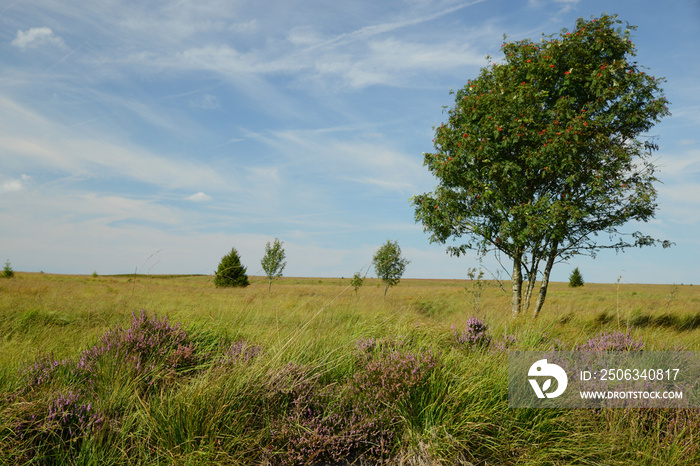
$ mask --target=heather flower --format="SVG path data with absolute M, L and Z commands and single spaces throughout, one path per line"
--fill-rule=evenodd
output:
M 468 320 L 463 331 L 461 332 L 453 331 L 453 335 L 456 345 L 462 347 L 466 347 L 467 349 L 480 348 L 485 348 L 489 346 L 491 342 L 491 337 L 488 333 L 488 326 L 476 317 L 472 316 Z
M 356 342 L 356 348 L 362 353 L 367 354 L 372 352 L 377 346 L 377 341 L 373 338 L 369 338 L 365 339 L 361 339 Z
M 249 343 L 244 340 L 240 340 L 231 344 L 231 345 L 226 351 L 222 359 L 222 364 L 238 363 L 242 362 L 243 363 L 248 362 L 260 355 L 262 351 L 262 347 Z
M 581 345 L 577 345 L 574 349 L 576 351 L 642 351 L 645 344 L 642 340 L 634 340 L 630 333 L 615 332 L 606 334 L 601 333 L 599 336 L 591 338 L 585 343 Z
M 493 349 L 500 352 L 506 351 L 512 347 L 518 342 L 515 335 L 508 334 L 504 334 L 500 340 L 496 341 L 493 345 Z
M 321 386 L 318 378 L 310 373 L 310 369 L 291 364 L 285 366 L 271 377 L 268 406 L 282 406 L 287 407 L 272 424 L 270 431 L 271 439 L 270 460 L 272 464 L 294 465 L 311 464 L 349 464 L 359 458 L 377 464 L 389 458 L 399 434 L 401 409 L 410 409 L 438 361 L 431 353 L 406 351 L 399 348 L 401 344 L 364 338 L 356 343 L 359 352 L 356 372 L 346 380 Z
M 82 438 L 91 434 L 100 428 L 105 423 L 105 416 L 89 402 L 85 402 L 82 392 L 68 391 L 70 392 L 55 395 L 46 404 L 38 405 L 29 405 L 40 408 L 21 411 L 13 424 L 13 433 L 16 440 L 31 444 L 31 447 L 26 450 L 28 455 L 36 455 L 47 452 L 42 450 L 79 448 Z
M 137 373 L 155 369 L 156 365 L 161 365 L 168 369 L 175 370 L 193 366 L 197 361 L 194 345 L 189 340 L 186 332 L 180 328 L 179 323 L 170 324 L 167 317 L 159 319 L 155 316 L 149 317 L 143 309 L 139 315 L 132 313 L 133 318 L 129 328 L 123 329 L 118 326 L 105 334 L 97 345 L 83 352 L 77 364 L 79 370 L 90 372 L 94 372 L 94 366 L 106 356 L 111 355 L 117 361 L 123 361 L 135 369 Z
M 21 376 L 22 386 L 19 393 L 27 393 L 32 391 L 37 388 L 46 384 L 54 378 L 57 371 L 71 363 L 68 359 L 61 361 L 55 359 L 49 355 L 42 355 L 37 358 L 32 365 L 24 369 Z

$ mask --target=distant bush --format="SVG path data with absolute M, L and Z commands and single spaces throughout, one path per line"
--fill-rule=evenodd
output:
M 230 252 L 225 256 L 221 260 L 215 275 L 214 281 L 215 287 L 245 287 L 249 285 L 249 281 L 246 272 L 247 269 L 241 265 L 240 257 L 235 248 L 232 248 Z
M 584 285 L 584 281 L 582 276 L 578 268 L 579 267 L 576 267 L 571 274 L 569 278 L 569 287 L 580 287 Z
M 6 260 L 5 267 L 4 265 L 3 277 L 6 278 L 10 278 L 14 277 L 14 272 L 12 268 L 9 260 Z

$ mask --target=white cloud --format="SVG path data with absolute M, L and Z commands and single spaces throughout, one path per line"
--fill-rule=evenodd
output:
M 44 45 L 55 45 L 61 47 L 65 46 L 63 39 L 55 35 L 51 29 L 47 27 L 40 27 L 36 28 L 32 28 L 26 31 L 18 31 L 15 39 L 10 44 L 23 50 L 30 48 L 35 48 Z
M 0 180 L 0 194 L 19 191 L 25 189 L 25 182 L 30 180 L 32 178 L 26 174 L 22 174 L 20 179 L 12 179 Z
M 208 195 L 203 192 L 198 192 L 188 197 L 185 199 L 194 202 L 204 202 L 211 201 L 212 197 Z
M 2 193 L 18 191 L 22 190 L 24 187 L 20 180 L 8 180 L 0 183 L 0 194 Z

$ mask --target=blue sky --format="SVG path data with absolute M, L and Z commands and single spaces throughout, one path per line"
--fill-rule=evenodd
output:
M 236 246 L 250 274 L 262 274 L 260 262 L 266 242 L 280 237 L 287 252 L 286 276 L 348 277 L 369 267 L 374 251 L 388 239 L 397 240 L 409 261 L 406 278 L 465 278 L 467 268 L 477 266 L 474 256 L 452 258 L 415 223 L 409 197 L 432 190 L 436 182 L 422 165 L 422 153 L 432 150 L 433 127 L 446 120 L 441 107 L 453 104 L 449 93 L 477 75 L 490 53 L 497 60 L 504 33 L 513 41 L 573 27 L 577 18 L 617 12 L 622 20 L 638 26 L 634 36 L 638 63 L 668 80 L 664 87 L 673 114 L 650 132 L 660 137 L 658 215 L 651 223 L 628 227 L 677 243 L 671 250 L 648 248 L 623 253 L 601 252 L 595 260 L 580 257 L 554 267 L 553 280 L 564 281 L 576 265 L 590 282 L 682 283 L 700 283 L 700 84 L 700 7 L 696 1 L 598 0 L 365 1 L 109 0 L 10 0 L 0 5 L 0 257 L 10 260 L 15 270 L 61 273 L 212 273 L 221 257 Z M 491 257 L 483 262 L 494 273 L 499 267 Z

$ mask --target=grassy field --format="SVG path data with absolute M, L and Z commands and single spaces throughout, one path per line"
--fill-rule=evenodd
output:
M 0 279 L 0 464 L 403 464 L 407 465 L 458 464 L 700 464 L 700 416 L 696 410 L 631 409 L 603 410 L 508 409 L 507 392 L 507 350 L 571 349 L 607 333 L 622 332 L 648 350 L 700 350 L 700 287 L 680 285 L 587 284 L 576 290 L 554 282 L 540 318 L 511 318 L 507 296 L 497 283 L 456 280 L 404 280 L 384 297 L 381 282 L 369 279 L 356 296 L 348 279 L 283 278 L 275 282 L 269 295 L 266 279 L 254 276 L 246 289 L 216 289 L 210 276 L 75 276 L 17 273 L 14 279 Z M 488 325 L 489 345 L 469 346 L 456 338 L 472 315 Z

